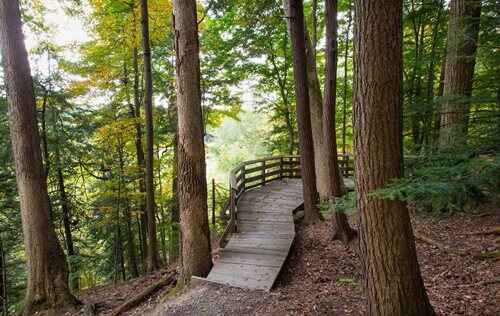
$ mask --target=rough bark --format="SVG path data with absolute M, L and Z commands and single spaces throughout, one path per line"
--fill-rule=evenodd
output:
M 325 7 L 326 31 L 326 69 L 325 90 L 323 108 L 323 122 L 324 144 L 327 156 L 322 159 L 327 160 L 328 179 L 327 188 L 328 198 L 333 200 L 344 195 L 344 191 L 343 178 L 340 172 L 338 161 L 335 123 L 336 105 L 337 53 L 337 0 L 325 0 Z M 350 242 L 356 235 L 355 231 L 350 228 L 346 215 L 341 212 L 335 212 L 333 216 L 334 232 L 334 239 L 338 239 L 345 243 Z
M 481 11 L 481 1 L 477 0 L 452 0 L 450 4 L 449 23 L 448 27 L 447 42 L 446 68 L 444 82 L 444 101 L 441 108 L 439 143 L 439 148 L 445 150 L 454 147 L 466 145 L 468 119 L 473 80 L 476 53 L 479 30 L 479 19 Z
M 367 315 L 385 315 L 418 316 L 435 315 L 426 293 L 417 260 L 414 237 L 407 208 L 403 202 L 379 199 L 369 196 L 370 192 L 382 187 L 392 179 L 402 177 L 402 132 L 401 128 L 402 112 L 401 86 L 402 78 L 402 0 L 385 1 L 357 0 L 355 19 L 355 81 L 354 104 L 355 158 L 356 174 L 357 206 L 360 213 L 360 250 L 363 263 L 365 292 L 367 299 Z
M 178 127 L 178 187 L 182 243 L 182 270 L 180 280 L 184 284 L 189 283 L 191 276 L 205 277 L 209 272 L 212 266 L 210 237 L 208 217 L 206 171 L 201 102 L 200 79 L 199 48 L 196 4 L 196 0 L 174 0 L 176 64 L 177 92 Z
M 68 272 L 64 254 L 59 244 L 53 227 L 49 220 L 47 184 L 42 162 L 40 139 L 36 119 L 35 99 L 27 52 L 23 40 L 21 18 L 18 0 L 0 2 L 0 37 L 2 58 L 9 109 L 9 123 L 13 157 L 15 165 L 27 264 L 27 271 L 28 277 L 23 315 L 30 315 L 38 311 L 48 309 L 56 309 L 66 305 L 76 305 L 78 300 L 70 293 L 68 285 Z
M 152 102 L 153 92 L 151 66 L 151 53 L 149 37 L 149 25 L 148 4 L 148 0 L 141 0 L 141 14 L 142 36 L 143 49 L 144 69 L 144 83 L 145 87 L 144 102 L 146 124 L 146 148 L 145 165 L 146 169 L 145 178 L 146 201 L 148 237 L 147 250 L 147 271 L 150 272 L 157 270 L 159 268 L 158 247 L 156 229 L 156 216 L 154 190 L 154 172 L 153 159 L 154 153 L 153 130 L 153 109 Z
M 302 0 L 289 0 L 286 4 L 288 13 L 290 34 L 292 45 L 296 103 L 296 107 L 299 136 L 299 145 L 301 168 L 301 172 L 303 184 L 304 205 L 305 211 L 305 221 L 308 225 L 322 220 L 316 204 L 318 199 L 316 187 L 316 178 L 314 164 L 314 159 L 315 155 L 313 147 L 313 138 L 311 126 L 311 117 L 309 103 L 309 96 L 307 80 L 306 51 L 305 42 L 306 44 L 304 22 L 303 5 Z

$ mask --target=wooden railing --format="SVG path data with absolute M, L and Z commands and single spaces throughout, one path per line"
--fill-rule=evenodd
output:
M 224 220 L 229 217 L 224 231 L 220 239 L 220 248 L 224 247 L 230 234 L 237 231 L 237 205 L 240 198 L 245 191 L 254 188 L 262 186 L 269 182 L 280 179 L 287 178 L 300 178 L 300 161 L 299 156 L 276 156 L 243 162 L 232 170 L 229 177 L 230 191 L 228 202 L 221 212 L 221 216 Z M 352 159 L 347 155 L 339 155 L 339 166 L 344 177 L 352 176 L 354 170 L 352 163 Z

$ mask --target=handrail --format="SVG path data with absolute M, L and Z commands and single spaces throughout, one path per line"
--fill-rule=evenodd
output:
M 229 178 L 230 195 L 228 202 L 222 211 L 223 216 L 225 219 L 226 212 L 229 211 L 229 220 L 221 237 L 219 243 L 221 248 L 224 247 L 228 238 L 231 233 L 237 232 L 237 206 L 239 199 L 245 191 L 262 186 L 269 182 L 280 179 L 287 178 L 300 178 L 300 156 L 272 156 L 268 157 L 247 161 L 241 163 L 230 171 Z M 354 170 L 351 164 L 352 159 L 349 159 L 349 155 L 339 155 L 339 166 L 344 177 L 351 175 Z

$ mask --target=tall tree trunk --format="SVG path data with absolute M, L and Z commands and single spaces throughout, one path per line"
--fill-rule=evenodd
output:
M 318 37 L 318 20 L 317 16 L 318 6 L 318 0 L 312 0 L 312 13 L 311 11 L 312 19 L 312 55 L 314 58 L 314 60 L 316 60 L 316 56 Z
M 119 165 L 120 169 L 118 175 L 118 190 L 116 199 L 116 207 L 115 220 L 114 222 L 116 226 L 115 235 L 115 284 L 120 277 L 123 282 L 126 278 L 125 271 L 124 257 L 123 252 L 123 244 L 121 228 L 121 217 L 122 197 L 123 175 L 121 171 L 122 162 L 123 156 L 123 146 L 120 140 L 116 150 L 119 156 Z
M 446 55 L 444 55 L 441 64 L 441 68 L 438 88 L 437 95 L 439 97 L 435 113 L 433 127 L 433 149 L 438 148 L 439 142 L 439 134 L 441 122 L 441 118 L 442 98 L 444 90 L 444 77 L 446 70 Z
M 321 198 L 328 198 L 328 182 L 329 184 L 327 160 L 322 158 L 328 155 L 324 146 L 322 108 L 323 108 L 323 100 L 320 83 L 318 77 L 315 57 L 313 51 L 311 40 L 307 30 L 304 25 L 305 56 L 307 84 L 309 109 L 311 125 L 313 145 L 316 188 Z M 291 14 L 288 12 L 288 0 L 283 0 L 284 9 L 288 16 Z M 287 19 L 288 32 L 291 33 L 291 19 Z
M 326 69 L 325 92 L 325 97 L 323 105 L 323 124 L 324 140 L 327 156 L 323 158 L 327 160 L 328 168 L 328 198 L 333 199 L 344 196 L 344 189 L 343 178 L 340 172 L 338 163 L 335 121 L 336 109 L 337 52 L 337 0 L 325 0 L 325 7 L 326 31 Z M 355 231 L 350 228 L 346 214 L 342 212 L 335 211 L 333 216 L 334 232 L 334 238 L 342 241 L 346 244 L 352 240 L 356 235 Z
M 136 131 L 135 142 L 137 164 L 139 171 L 139 186 L 140 198 L 139 202 L 140 220 L 139 232 L 140 246 L 142 257 L 143 270 L 146 271 L 147 262 L 147 222 L 146 203 L 145 198 L 146 194 L 145 179 L 145 163 L 144 152 L 142 142 L 141 94 L 139 85 L 142 80 L 140 80 L 138 49 L 135 45 L 136 41 L 136 14 L 134 8 L 132 8 L 133 22 L 133 30 L 132 34 L 134 43 L 132 60 L 133 64 L 133 82 L 134 102 L 134 106 L 130 108 L 130 114 L 132 118 L 135 118 L 135 127 Z
M 426 110 L 424 115 L 423 124 L 423 132 L 425 133 L 424 140 L 424 147 L 429 148 L 433 140 L 434 130 L 432 124 L 433 114 L 438 112 L 438 108 L 434 100 L 434 96 L 435 68 L 437 55 L 438 37 L 441 26 L 442 15 L 443 11 L 444 0 L 441 0 L 436 3 L 439 5 L 435 23 L 433 24 L 432 31 L 432 41 L 431 48 L 430 59 L 427 76 L 426 95 Z
M 149 38 L 149 25 L 148 4 L 148 0 L 141 0 L 141 16 L 142 34 L 144 65 L 144 75 L 145 93 L 144 102 L 146 122 L 146 182 L 146 203 L 148 227 L 147 271 L 151 272 L 157 270 L 159 266 L 156 226 L 156 216 L 154 192 L 154 176 L 153 155 L 154 151 L 153 132 L 153 115 L 152 100 L 153 92 L 151 66 L 151 54 Z
M 126 224 L 127 251 L 128 267 L 129 271 L 133 278 L 135 278 L 139 276 L 136 253 L 134 237 L 132 226 L 132 220 L 131 216 L 130 203 L 126 189 L 125 190 L 124 204 L 124 216 Z M 124 174 L 124 167 L 123 150 L 119 150 L 119 157 L 120 177 L 120 181 L 122 181 Z
M 316 63 L 307 31 L 305 31 L 306 55 L 307 74 L 311 124 L 312 130 L 314 157 L 314 161 L 316 181 L 316 185 L 320 198 L 328 198 L 328 190 L 329 184 L 327 159 L 323 159 L 329 154 L 324 142 L 323 109 L 323 98 L 317 70 Z
M 56 151 L 55 155 L 56 161 L 56 171 L 57 185 L 62 214 L 65 241 L 67 252 L 68 257 L 70 258 L 69 262 L 70 278 L 70 285 L 72 290 L 78 290 L 79 286 L 79 280 L 76 263 L 71 258 L 76 255 L 74 248 L 71 226 L 71 212 L 69 202 L 67 197 L 66 190 L 63 173 L 59 145 L 59 141 L 56 145 Z
M 21 18 L 18 0 L 0 1 L 0 36 L 2 60 L 9 108 L 9 123 L 13 157 L 15 165 L 26 254 L 28 277 L 25 302 L 22 315 L 31 315 L 40 310 L 51 308 L 58 308 L 64 305 L 77 305 L 77 300 L 70 292 L 68 285 L 68 272 L 64 254 L 59 244 L 53 227 L 49 220 L 47 184 L 42 163 L 42 156 L 40 146 L 40 138 L 36 121 L 36 110 L 34 93 L 27 52 L 23 40 Z
M 450 4 L 449 23 L 448 28 L 446 66 L 444 85 L 444 94 L 445 100 L 441 108 L 441 125 L 439 137 L 439 145 L 440 149 L 448 149 L 454 147 L 467 145 L 467 130 L 469 110 L 473 79 L 478 36 L 479 32 L 479 21 L 481 10 L 481 0 L 452 0 Z
M 343 114 L 342 119 L 342 152 L 344 157 L 347 153 L 346 149 L 346 145 L 347 111 L 347 84 L 348 80 L 347 76 L 348 70 L 348 63 L 349 41 L 349 35 L 352 21 L 352 17 L 351 0 L 349 0 L 348 15 L 348 22 L 345 35 L 345 41 L 344 64 L 344 70 L 343 101 L 343 108 L 342 110 Z
M 357 204 L 360 215 L 360 248 L 364 269 L 364 284 L 367 300 L 368 315 L 384 315 L 416 316 L 435 315 L 426 293 L 417 260 L 414 240 L 408 211 L 404 202 L 373 198 L 369 194 L 385 185 L 392 179 L 402 177 L 402 140 L 401 119 L 402 106 L 401 93 L 402 71 L 402 0 L 387 1 L 357 0 L 355 7 L 355 76 L 354 109 L 355 153 Z
M 192 275 L 204 277 L 208 274 L 212 266 L 210 236 L 208 220 L 207 193 L 206 172 L 200 85 L 199 43 L 198 37 L 196 0 L 174 0 L 176 64 L 178 124 L 178 187 L 182 241 L 182 264 L 181 283 L 188 283 Z
M 314 165 L 314 161 L 315 154 L 313 148 L 310 108 L 309 107 L 309 97 L 307 79 L 307 67 L 306 46 L 303 7 L 302 0 L 288 0 L 287 7 L 287 11 L 289 20 L 290 37 L 292 42 L 293 62 L 295 86 L 297 119 L 298 123 L 301 172 L 302 176 L 305 214 L 305 223 L 312 224 L 322 220 L 316 204 L 318 200 L 316 186 L 316 179 Z

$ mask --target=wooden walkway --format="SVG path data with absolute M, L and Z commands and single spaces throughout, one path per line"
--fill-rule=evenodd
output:
M 221 215 L 227 220 L 227 225 L 220 241 L 220 251 L 212 269 L 207 278 L 192 277 L 197 282 L 211 282 L 243 288 L 270 291 L 287 257 L 295 236 L 295 230 L 293 212 L 303 204 L 302 182 L 300 178 L 300 165 L 298 156 L 280 156 L 244 162 L 230 172 L 230 195 L 229 200 Z M 340 156 L 340 162 L 344 177 L 349 176 L 352 171 L 348 157 Z M 351 186 L 352 180 L 346 182 L 347 188 Z
M 273 181 L 262 187 L 250 190 L 244 193 L 238 203 L 237 233 L 233 233 L 228 243 L 220 250 L 220 255 L 206 280 L 213 282 L 244 288 L 264 290 L 270 290 L 274 283 L 287 256 L 295 236 L 295 230 L 293 216 L 293 211 L 303 203 L 301 179 L 284 179 Z

